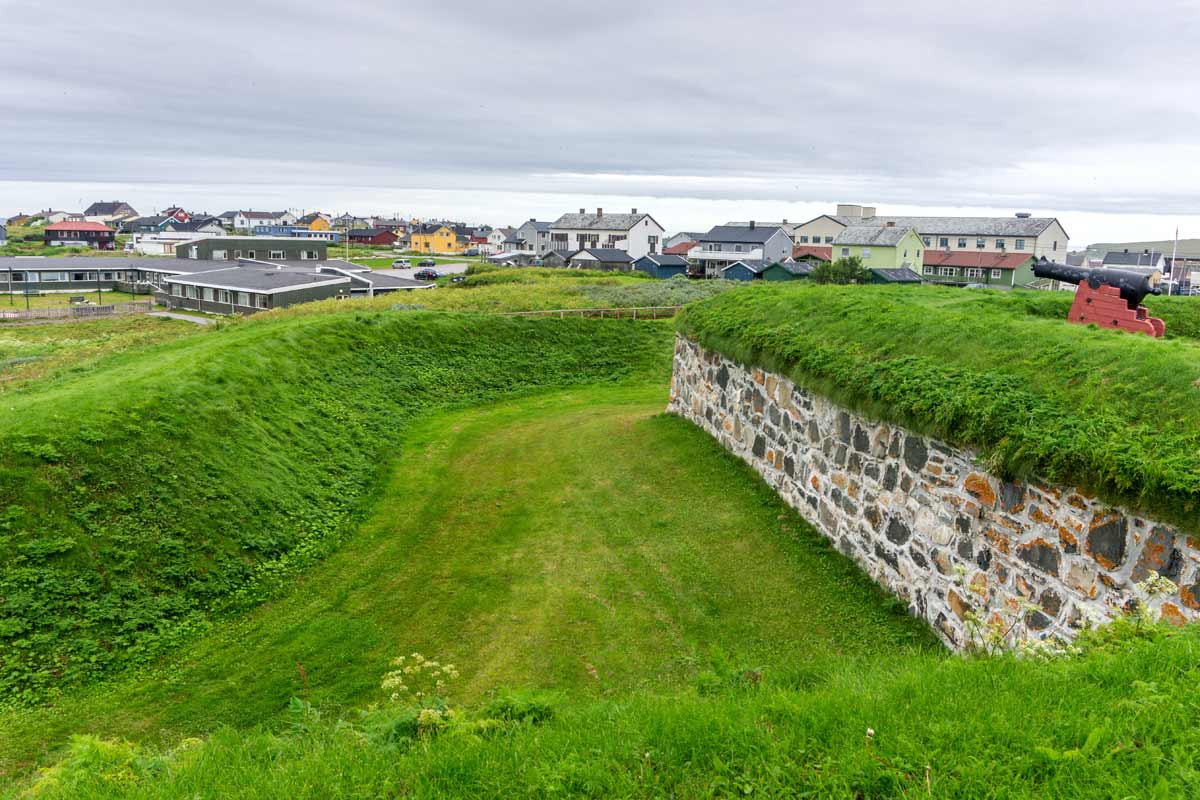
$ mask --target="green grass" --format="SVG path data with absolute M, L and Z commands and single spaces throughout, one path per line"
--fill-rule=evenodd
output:
M 26 309 L 28 299 L 28 307 L 32 309 L 66 307 L 72 305 L 69 298 L 81 296 L 94 305 L 141 300 L 152 300 L 148 294 L 134 295 L 127 292 L 117 291 L 73 290 L 67 293 L 42 293 L 28 297 L 16 290 L 12 295 L 0 290 L 0 311 L 8 309 Z
M 1023 293 L 1009 297 L 932 287 L 829 287 L 792 285 L 729 293 L 686 308 L 677 325 L 688 335 L 747 364 L 756 364 L 791 375 L 797 382 L 879 418 L 894 421 L 962 445 L 980 448 L 989 467 L 1001 475 L 1038 478 L 1074 486 L 1145 510 L 1161 519 L 1193 527 L 1200 519 L 1200 402 L 1200 343 L 1188 338 L 1169 340 L 1067 324 L 1061 317 L 1039 313 L 1066 300 Z M 1162 299 L 1155 306 L 1188 319 L 1192 298 Z
M 103 365 L 110 356 L 149 345 L 198 333 L 196 325 L 182 321 L 136 315 L 74 322 L 3 323 L 0 327 L 0 395 L 15 391 L 32 383 L 43 384 L 53 375 L 64 374 L 74 377 Z
M 483 702 L 499 688 L 556 691 L 568 696 L 612 697 L 688 686 L 717 648 L 739 662 L 776 669 L 836 658 L 857 660 L 939 649 L 926 626 L 908 617 L 847 560 L 835 552 L 742 464 L 689 424 L 664 415 L 664 383 L 658 382 L 581 389 L 418 420 L 397 450 L 401 455 L 369 518 L 339 549 L 278 596 L 237 621 L 214 629 L 173 656 L 124 679 L 58 699 L 49 706 L 0 715 L 0 758 L 7 771 L 54 750 L 76 731 L 168 742 L 226 725 L 244 727 L 282 719 L 290 698 L 305 693 L 296 664 L 306 669 L 308 698 L 329 713 L 344 713 L 379 699 L 378 679 L 393 656 L 417 650 L 456 663 L 463 674 L 454 696 L 469 703 Z
M 662 375 L 668 361 L 669 331 L 661 325 L 523 320 L 426 314 L 375 313 L 281 318 L 242 324 L 108 357 L 101 368 L 8 395 L 0 427 L 0 563 L 0 694 L 8 701 L 33 702 L 61 689 L 152 657 L 205 629 L 216 615 L 260 603 L 280 581 L 329 552 L 354 525 L 403 429 L 431 409 L 578 383 L 612 380 L 649 371 Z
M 550 694 L 506 693 L 490 703 L 460 710 L 458 721 L 438 732 L 411 736 L 411 710 L 387 705 L 343 718 L 295 703 L 286 728 L 220 729 L 207 738 L 164 747 L 79 736 L 58 764 L 12 790 L 50 798 L 162 798 L 191 797 L 318 798 L 341 797 L 759 797 L 876 799 L 905 798 L 1191 798 L 1200 793 L 1200 707 L 1195 690 L 1200 678 L 1200 627 L 1179 634 L 1131 638 L 1123 646 L 1096 648 L 1082 656 L 1049 663 L 1005 657 L 968 660 L 920 655 L 866 662 L 828 660 L 793 669 L 750 673 L 718 664 L 693 690 L 636 692 L 617 698 L 571 698 Z

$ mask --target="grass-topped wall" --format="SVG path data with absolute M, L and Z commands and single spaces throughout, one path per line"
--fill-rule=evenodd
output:
M 728 293 L 688 307 L 678 319 L 678 330 L 705 346 L 746 364 L 762 366 L 852 408 L 981 452 L 989 469 L 1001 477 L 1035 478 L 1075 486 L 1193 529 L 1200 518 L 1200 346 L 1187 335 L 1195 329 L 1191 298 L 1158 298 L 1154 312 L 1162 315 L 1178 338 L 1169 340 L 1071 325 L 1064 321 L 1069 295 L 982 292 L 930 287 L 791 286 Z

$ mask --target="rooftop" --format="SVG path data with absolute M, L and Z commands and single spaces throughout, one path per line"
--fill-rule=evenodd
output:
M 897 246 L 909 233 L 915 230 L 911 227 L 877 227 L 866 225 L 854 225 L 845 228 L 835 237 L 833 245 L 857 245 L 886 247 Z
M 267 266 L 258 264 L 240 263 L 236 265 L 169 278 L 170 283 L 263 293 L 270 293 L 309 286 L 349 284 L 351 279 L 345 275 L 316 272 L 315 268 L 304 269 L 280 266 Z
M 866 226 L 885 227 L 890 221 L 896 227 L 916 229 L 921 235 L 1004 236 L 1026 236 L 1035 237 L 1056 221 L 1056 218 L 1023 217 L 957 217 L 935 216 L 878 216 L 868 217 L 823 215 L 847 226 Z
M 578 214 L 564 214 L 550 226 L 555 229 L 629 230 L 650 215 L 642 213 L 606 213 L 600 214 L 580 213 Z
M 46 226 L 44 230 L 50 231 L 101 232 L 116 232 L 113 228 L 98 222 L 78 221 L 64 221 Z
M 749 224 L 745 226 L 726 225 L 714 226 L 710 231 L 701 235 L 699 241 L 703 243 L 711 242 L 718 243 L 740 243 L 761 244 L 767 242 L 776 232 L 782 232 L 782 228 L 754 224 L 752 228 Z

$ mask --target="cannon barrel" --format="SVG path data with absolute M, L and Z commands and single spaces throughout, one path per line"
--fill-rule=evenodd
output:
M 1161 279 L 1161 273 L 1155 272 L 1148 273 L 1131 270 L 1079 267 L 1052 262 L 1044 257 L 1033 265 L 1033 271 L 1036 277 L 1056 280 L 1076 284 L 1086 281 L 1093 290 L 1102 285 L 1112 286 L 1119 289 L 1121 298 L 1126 301 L 1130 308 L 1136 308 L 1148 294 L 1161 294 L 1159 283 Z

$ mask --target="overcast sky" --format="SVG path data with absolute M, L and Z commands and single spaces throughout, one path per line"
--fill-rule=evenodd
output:
M 0 214 L 51 206 L 70 210 L 98 199 L 128 199 L 145 214 L 174 202 L 213 213 L 240 206 L 443 215 L 499 225 L 594 206 L 649 209 L 668 230 L 700 228 L 732 218 L 805 219 L 843 201 L 874 204 L 885 214 L 977 209 L 1057 214 L 1076 243 L 1116 239 L 1200 236 L 1200 2 L 1156 2 L 1140 10 L 1125 2 L 882 2 L 603 2 L 327 2 L 305 0 L 191 3 L 0 0 Z

